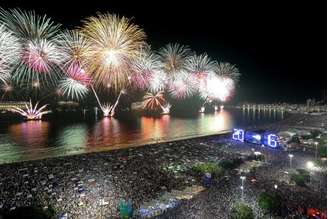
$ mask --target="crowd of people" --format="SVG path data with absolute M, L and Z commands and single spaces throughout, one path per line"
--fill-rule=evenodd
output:
M 93 218 L 102 216 L 105 218 L 118 216 L 118 205 L 120 200 L 132 200 L 134 209 L 137 209 L 143 202 L 157 197 L 163 192 L 175 189 L 182 189 L 195 183 L 194 179 L 189 175 L 167 170 L 167 166 L 174 165 L 191 166 L 196 162 L 204 162 L 215 159 L 226 157 L 226 153 L 216 146 L 203 143 L 207 139 L 200 138 L 167 143 L 156 144 L 147 146 L 114 151 L 53 158 L 9 164 L 0 165 L 0 207 L 1 211 L 13 210 L 18 207 L 25 206 L 40 206 L 44 208 L 53 208 L 58 215 L 66 213 L 72 218 Z

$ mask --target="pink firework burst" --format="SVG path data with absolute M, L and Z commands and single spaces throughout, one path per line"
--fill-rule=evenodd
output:
M 133 86 L 134 87 L 138 89 L 140 89 L 144 90 L 148 88 L 150 83 L 151 75 L 152 77 L 152 72 L 150 71 L 144 70 L 142 73 L 138 72 L 133 72 L 129 78 L 129 80 Z
M 76 81 L 77 81 L 86 86 L 89 86 L 91 83 L 91 77 L 87 74 L 86 73 L 78 64 L 74 64 L 74 63 L 67 68 L 66 72 L 65 72 L 68 77 L 74 79 Z
M 132 73 L 130 76 L 130 83 L 136 88 L 145 90 L 145 89 L 149 88 L 151 81 L 152 77 L 156 72 L 160 71 L 162 67 L 162 63 L 160 62 L 159 57 L 158 55 L 152 52 L 149 46 L 146 47 L 141 49 L 139 54 L 136 58 L 132 63 L 132 68 L 131 66 Z
M 57 47 L 53 43 L 46 40 L 38 40 L 36 41 L 31 41 L 23 50 L 22 60 L 32 71 L 40 73 L 48 73 L 53 69 L 54 65 L 56 65 L 60 63 L 62 59 L 62 56 L 60 52 Z
M 169 91 L 171 95 L 175 98 L 179 99 L 183 99 L 192 96 L 196 91 L 197 93 L 198 88 L 197 84 L 197 80 L 193 75 L 185 73 L 178 75 L 170 82 L 169 87 Z

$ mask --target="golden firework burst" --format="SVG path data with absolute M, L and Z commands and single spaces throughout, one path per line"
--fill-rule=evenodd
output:
M 85 20 L 81 31 L 90 43 L 91 50 L 86 53 L 86 64 L 87 72 L 91 74 L 96 85 L 101 86 L 107 86 L 109 83 L 113 89 L 117 91 L 123 88 L 127 85 L 132 61 L 137 57 L 141 49 L 146 45 L 145 41 L 146 35 L 144 31 L 139 26 L 132 23 L 131 20 L 125 17 L 121 17 L 107 13 L 108 14 L 99 14 L 96 16 L 90 17 Z

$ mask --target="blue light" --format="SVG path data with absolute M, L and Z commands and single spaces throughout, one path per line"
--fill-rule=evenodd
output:
M 278 136 L 269 132 L 266 132 L 262 130 L 252 131 L 245 131 L 242 129 L 235 129 L 233 130 L 232 139 L 234 140 L 242 142 L 246 142 L 254 144 L 263 145 L 264 145 L 268 146 L 272 148 L 275 148 L 279 146 L 278 141 Z
M 268 146 L 272 147 L 274 148 L 278 146 L 277 137 L 278 139 L 277 135 L 273 134 L 269 134 L 267 140 L 268 140 L 267 142 Z
M 251 143 L 257 144 L 261 144 L 261 140 L 262 138 L 261 134 L 260 134 L 256 132 L 250 131 L 246 131 L 245 136 L 245 141 Z
M 237 141 L 244 142 L 244 130 L 242 129 L 234 129 L 234 133 L 232 135 L 232 139 Z
M 257 140 L 258 141 L 262 140 L 261 139 L 261 135 L 257 134 L 255 134 L 254 136 L 253 134 L 253 138 Z

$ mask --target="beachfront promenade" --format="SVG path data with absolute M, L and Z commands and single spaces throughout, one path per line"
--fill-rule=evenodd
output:
M 288 104 L 284 103 L 280 104 L 264 104 L 250 103 L 246 103 L 248 104 L 244 104 L 233 106 L 234 107 L 238 109 L 247 110 L 269 111 L 282 111 L 292 113 L 326 113 L 327 111 L 327 105 L 325 104 L 310 105 L 302 104 Z

